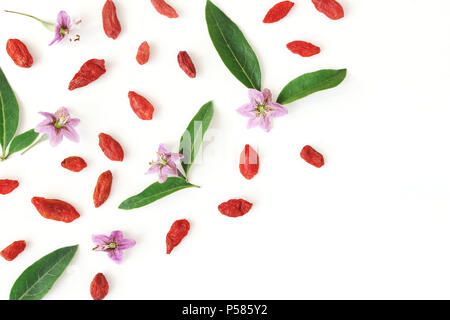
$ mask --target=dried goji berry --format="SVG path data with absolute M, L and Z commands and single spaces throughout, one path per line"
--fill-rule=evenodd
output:
M 322 50 L 318 47 L 308 42 L 302 41 L 294 41 L 287 44 L 287 48 L 292 52 L 300 55 L 303 57 L 309 57 L 318 54 Z
M 340 19 L 344 17 L 344 11 L 342 7 L 337 1 L 333 0 L 311 0 L 318 11 L 323 13 L 328 17 L 331 19 L 336 20 Z
M 177 246 L 188 233 L 190 229 L 190 222 L 185 219 L 181 219 L 183 220 L 178 220 L 173 223 L 166 237 L 166 251 L 168 255 L 172 252 L 173 248 Z
M 141 65 L 142 65 L 148 62 L 150 54 L 150 47 L 147 41 L 145 41 L 139 46 L 138 51 L 136 57 L 137 62 Z
M 290 1 L 283 1 L 279 3 L 278 3 L 269 10 L 265 17 L 263 21 L 263 23 L 272 23 L 277 22 L 286 17 L 294 5 L 294 3 Z
M 178 15 L 174 8 L 169 5 L 163 0 L 151 0 L 151 2 L 155 9 L 161 14 L 169 18 L 176 18 L 179 16 Z
M 113 161 L 123 161 L 124 156 L 124 152 L 120 144 L 114 139 L 111 136 L 104 133 L 100 133 L 99 136 L 99 145 L 106 157 Z
M 0 181 L 0 194 L 5 195 L 10 193 L 19 186 L 19 182 L 15 180 L 3 179 L 1 180 Z
M 66 169 L 75 172 L 79 172 L 83 170 L 83 169 L 87 167 L 87 165 L 84 159 L 80 157 L 74 156 L 64 159 L 61 163 L 61 166 Z
M 102 60 L 96 59 L 91 59 L 84 63 L 78 72 L 71 81 L 69 85 L 69 90 L 73 90 L 77 88 L 83 87 L 87 85 L 96 80 L 106 72 L 105 65 L 105 60 L 101 59 Z
M 108 170 L 100 175 L 97 182 L 94 192 L 93 196 L 94 204 L 96 208 L 100 207 L 109 197 L 111 189 L 113 177 L 111 171 Z
M 324 164 L 324 159 L 323 155 L 318 152 L 310 146 L 306 145 L 302 150 L 300 154 L 303 159 L 308 163 L 318 168 L 322 167 Z
M 247 144 L 242 152 L 240 156 L 240 164 L 239 166 L 241 174 L 247 179 L 249 180 L 253 178 L 258 172 L 259 168 L 259 156 L 257 152 L 248 144 Z
M 73 206 L 66 202 L 60 200 L 52 199 L 48 199 L 40 197 L 32 197 L 32 202 L 38 211 L 44 218 L 69 223 L 80 217 L 79 213 L 76 210 Z
M 98 273 L 94 278 L 91 283 L 90 287 L 90 291 L 91 295 L 94 300 L 103 300 L 106 296 L 107 295 L 109 290 L 109 286 L 108 282 L 106 278 L 103 273 Z
M 26 246 L 26 242 L 22 240 L 18 241 L 16 241 L 1 251 L 0 254 L 2 257 L 8 261 L 12 261 L 13 260 L 21 253 L 25 250 Z
M 151 120 L 153 116 L 154 110 L 154 108 L 152 104 L 146 99 L 142 96 L 133 91 L 129 91 L 128 95 L 131 107 L 134 112 L 140 119 L 145 120 Z
M 253 205 L 253 204 L 245 200 L 241 199 L 233 199 L 219 205 L 218 208 L 221 213 L 229 217 L 233 217 L 233 218 L 242 216 L 249 212 Z
M 191 78 L 195 78 L 196 76 L 196 69 L 190 57 L 186 51 L 180 51 L 178 55 L 178 62 L 181 69 Z
M 25 68 L 30 68 L 33 64 L 33 58 L 29 52 L 25 44 L 19 40 L 17 39 L 9 39 L 7 42 L 6 49 L 8 54 L 17 66 Z
M 111 0 L 107 0 L 104 5 L 102 12 L 103 26 L 105 34 L 110 38 L 115 39 L 118 37 L 121 31 L 121 26 L 119 21 L 117 17 L 116 8 L 114 2 Z

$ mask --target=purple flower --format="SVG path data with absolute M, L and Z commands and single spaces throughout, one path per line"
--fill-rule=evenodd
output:
M 250 103 L 243 106 L 236 110 L 238 113 L 251 119 L 248 122 L 248 128 L 252 128 L 259 125 L 261 128 L 267 132 L 269 132 L 271 128 L 271 118 L 280 117 L 285 115 L 289 112 L 285 107 L 279 104 L 272 101 L 272 95 L 269 89 L 265 89 L 261 92 L 254 89 L 249 89 L 249 95 Z
M 178 172 L 175 161 L 185 158 L 182 154 L 168 152 L 164 144 L 160 144 L 157 154 L 157 160 L 150 163 L 151 166 L 147 172 L 147 174 L 155 173 L 159 173 L 159 182 L 164 183 L 167 179 L 169 175 L 174 176 L 178 176 Z
M 60 11 L 58 14 L 57 18 L 57 22 L 55 26 L 55 37 L 49 45 L 60 42 L 62 40 L 63 40 L 66 35 L 69 34 L 71 27 L 72 27 L 71 20 L 70 16 L 64 11 Z
M 37 125 L 35 129 L 36 132 L 48 134 L 50 139 L 50 145 L 54 147 L 58 145 L 62 140 L 64 135 L 70 140 L 75 142 L 79 142 L 79 136 L 74 128 L 80 123 L 80 120 L 75 118 L 71 118 L 68 109 L 64 107 L 58 109 L 55 114 L 44 112 L 38 112 L 42 115 L 47 119 Z
M 93 235 L 92 238 L 93 241 L 97 246 L 92 250 L 97 251 L 101 251 L 108 252 L 108 256 L 117 263 L 121 263 L 123 256 L 123 250 L 131 248 L 135 246 L 136 242 L 132 239 L 124 239 L 122 231 L 113 231 L 110 236 L 102 235 Z

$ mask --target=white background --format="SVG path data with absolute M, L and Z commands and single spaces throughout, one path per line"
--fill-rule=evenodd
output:
M 310 96 L 288 106 L 290 115 L 275 120 L 270 134 L 258 129 L 246 130 L 246 120 L 234 111 L 247 101 L 247 90 L 225 69 L 209 38 L 204 17 L 205 0 L 170 0 L 181 18 L 169 19 L 156 13 L 149 0 L 115 0 L 123 32 L 116 41 L 105 37 L 100 16 L 104 1 L 31 1 L 1 0 L 1 9 L 23 11 L 53 22 L 61 8 L 83 19 L 80 43 L 48 46 L 53 36 L 37 22 L 21 16 L 0 13 L 0 43 L 4 47 L 8 38 L 18 38 L 26 43 L 36 62 L 30 70 L 15 66 L 3 48 L 0 54 L 0 64 L 19 99 L 21 115 L 19 132 L 30 129 L 43 119 L 38 111 L 52 111 L 65 105 L 81 120 L 79 145 L 66 140 L 55 149 L 44 143 L 24 156 L 16 155 L 0 164 L 0 178 L 20 179 L 20 187 L 0 200 L 0 248 L 22 238 L 28 242 L 27 250 L 12 262 L 0 261 L 0 298 L 7 300 L 11 286 L 25 268 L 42 256 L 64 245 L 81 245 L 72 263 L 45 299 L 90 299 L 89 285 L 96 272 L 104 272 L 110 283 L 109 299 L 251 299 L 450 298 L 449 216 L 450 166 L 449 136 L 450 2 L 446 0 L 340 0 L 347 16 L 336 22 L 316 11 L 310 0 L 299 0 L 287 18 L 276 24 L 266 25 L 260 22 L 275 0 L 214 0 L 242 29 L 260 59 L 264 85 L 277 95 L 286 83 L 301 74 L 324 68 L 348 68 L 348 77 L 339 87 Z M 166 143 L 174 152 L 178 147 L 178 140 L 193 115 L 208 100 L 214 100 L 216 112 L 205 145 L 204 154 L 190 172 L 190 180 L 202 188 L 181 191 L 141 209 L 128 212 L 117 209 L 120 202 L 146 188 L 157 177 L 144 175 L 159 143 Z M 136 240 L 138 245 L 126 251 L 123 265 L 117 265 L 101 253 L 92 252 L 91 234 L 108 234 L 115 229 Z M 41 218 L 29 200 L 34 196 L 63 199 L 73 204 L 82 216 L 70 225 Z M 68 84 L 83 62 L 92 58 L 105 58 L 107 71 L 98 81 L 76 91 L 67 91 Z M 259 175 L 247 182 L 238 171 L 239 154 L 247 142 L 259 151 L 261 163 Z M 193 228 L 171 255 L 165 255 L 165 237 L 174 219 L 188 218 Z M 100 209 L 93 208 L 92 195 L 98 174 L 110 169 L 115 177 L 111 197 Z M 101 132 L 112 134 L 123 146 L 126 154 L 124 163 L 111 162 L 99 151 L 97 134 Z M 148 98 L 156 108 L 153 121 L 139 121 L 129 106 L 127 92 L 132 89 Z M 252 211 L 242 218 L 232 219 L 219 214 L 217 204 L 240 196 L 254 203 Z M 284 45 L 293 40 L 307 40 L 321 47 L 321 54 L 305 59 L 288 51 Z M 326 165 L 319 170 L 307 164 L 298 156 L 302 147 L 308 143 L 325 155 Z M 179 68 L 176 59 L 178 51 L 187 49 L 196 65 L 199 77 L 190 80 Z M 61 160 L 72 155 L 83 156 L 89 167 L 79 174 L 60 168 Z M 137 47 L 146 39 L 151 44 L 151 61 L 142 67 L 135 62 Z

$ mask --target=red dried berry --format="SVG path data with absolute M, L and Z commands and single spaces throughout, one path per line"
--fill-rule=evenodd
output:
M 181 69 L 191 78 L 195 78 L 196 76 L 196 69 L 190 57 L 186 51 L 180 51 L 178 55 L 178 62 Z
M 249 180 L 253 178 L 258 172 L 259 168 L 259 156 L 257 152 L 248 144 L 247 144 L 242 152 L 240 156 L 240 164 L 239 166 L 241 174 L 247 179 Z
M 96 208 L 100 207 L 109 197 L 111 189 L 113 177 L 111 171 L 108 170 L 100 175 L 97 182 L 94 192 L 93 196 L 94 204 Z
M 324 159 L 323 155 L 318 152 L 310 146 L 306 145 L 302 150 L 300 154 L 301 157 L 308 163 L 318 168 L 322 167 L 324 164 Z
M 3 179 L 1 180 L 0 181 L 0 194 L 5 195 L 10 193 L 14 190 L 19 186 L 19 182 L 16 180 Z
M 5 260 L 10 261 L 14 260 L 17 256 L 25 250 L 26 246 L 26 242 L 22 240 L 18 241 L 16 241 L 1 251 L 0 254 Z
M 140 119 L 145 120 L 151 120 L 153 116 L 154 110 L 154 108 L 152 104 L 146 99 L 142 96 L 133 91 L 129 91 L 128 95 L 131 107 L 134 112 Z
M 289 1 L 283 1 L 279 3 L 278 3 L 269 10 L 265 17 L 263 21 L 263 23 L 272 23 L 280 21 L 282 19 L 287 16 L 287 15 L 295 4 L 293 2 Z
M 96 80 L 106 72 L 105 65 L 105 60 L 91 59 L 84 63 L 78 72 L 71 81 L 69 85 L 69 90 L 73 90 L 87 85 Z
M 150 54 L 150 48 L 149 44 L 145 41 L 139 46 L 136 58 L 137 62 L 141 65 L 142 65 L 148 62 Z
M 113 161 L 123 161 L 124 156 L 124 152 L 120 144 L 109 135 L 108 135 L 104 133 L 100 133 L 99 136 L 99 145 L 106 157 Z
M 249 212 L 253 205 L 253 204 L 245 200 L 241 199 L 233 199 L 219 205 L 218 208 L 221 213 L 229 217 L 233 217 L 233 218 L 242 216 Z
M 109 291 L 109 286 L 108 282 L 106 278 L 103 273 L 98 273 L 94 278 L 91 283 L 90 287 L 90 291 L 91 295 L 94 300 L 102 300 L 105 298 Z
M 73 172 L 79 172 L 83 170 L 83 169 L 87 167 L 87 165 L 84 159 L 80 157 L 74 156 L 64 159 L 61 163 L 61 166 L 64 168 Z
M 328 17 L 333 20 L 337 20 L 343 18 L 344 16 L 344 11 L 342 7 L 337 1 L 333 0 L 311 0 L 318 11 L 323 13 Z
M 287 44 L 287 47 L 290 51 L 303 57 L 310 57 L 319 53 L 320 53 L 321 49 L 318 47 L 308 42 L 302 41 L 294 41 Z
M 169 18 L 176 18 L 179 16 L 178 15 L 175 9 L 169 5 L 163 0 L 151 0 L 151 2 L 154 7 L 160 14 L 165 16 Z
M 102 12 L 103 26 L 105 34 L 110 38 L 115 39 L 118 37 L 121 31 L 121 26 L 117 16 L 116 9 L 114 2 L 111 0 L 107 0 L 104 5 Z
M 25 44 L 19 40 L 17 39 L 9 39 L 7 42 L 6 46 L 6 50 L 8 54 L 16 65 L 20 67 L 26 68 L 30 68 L 33 64 L 33 58 L 29 52 Z
M 178 220 L 173 223 L 166 237 L 166 251 L 168 255 L 172 252 L 173 248 L 177 246 L 188 233 L 190 229 L 190 224 L 188 220 L 182 219 L 183 220 Z
M 80 217 L 79 213 L 76 210 L 73 206 L 66 202 L 60 200 L 52 199 L 47 199 L 40 197 L 35 197 L 31 199 L 33 204 L 41 215 L 43 218 L 69 223 Z

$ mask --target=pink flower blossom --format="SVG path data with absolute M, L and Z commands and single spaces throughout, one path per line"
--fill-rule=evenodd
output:
M 185 158 L 182 154 L 168 152 L 168 151 L 164 144 L 160 144 L 157 154 L 157 160 L 150 163 L 151 166 L 147 172 L 147 174 L 158 173 L 159 175 L 159 182 L 163 183 L 167 180 L 168 176 L 178 176 L 178 171 L 175 161 Z
M 68 108 L 62 107 L 55 112 L 57 113 L 40 112 L 46 119 L 37 125 L 35 129 L 36 132 L 41 133 L 48 134 L 49 136 L 51 146 L 57 146 L 62 140 L 64 136 L 70 140 L 75 142 L 79 142 L 79 136 L 75 130 L 75 128 L 80 122 L 80 120 L 75 118 L 71 118 Z
M 124 239 L 122 231 L 113 231 L 110 236 L 102 235 L 93 235 L 92 238 L 93 242 L 97 245 L 93 250 L 96 251 L 100 251 L 107 252 L 110 258 L 117 263 L 121 263 L 123 258 L 123 250 L 125 250 L 134 247 L 136 243 L 136 241 L 132 239 Z
M 249 95 L 250 103 L 243 106 L 236 110 L 238 113 L 246 117 L 250 118 L 248 122 L 248 128 L 252 128 L 258 126 L 260 126 L 264 131 L 269 132 L 271 128 L 271 118 L 280 117 L 286 115 L 289 111 L 282 105 L 272 101 L 272 95 L 269 89 L 265 89 L 261 92 L 254 89 L 249 89 Z

